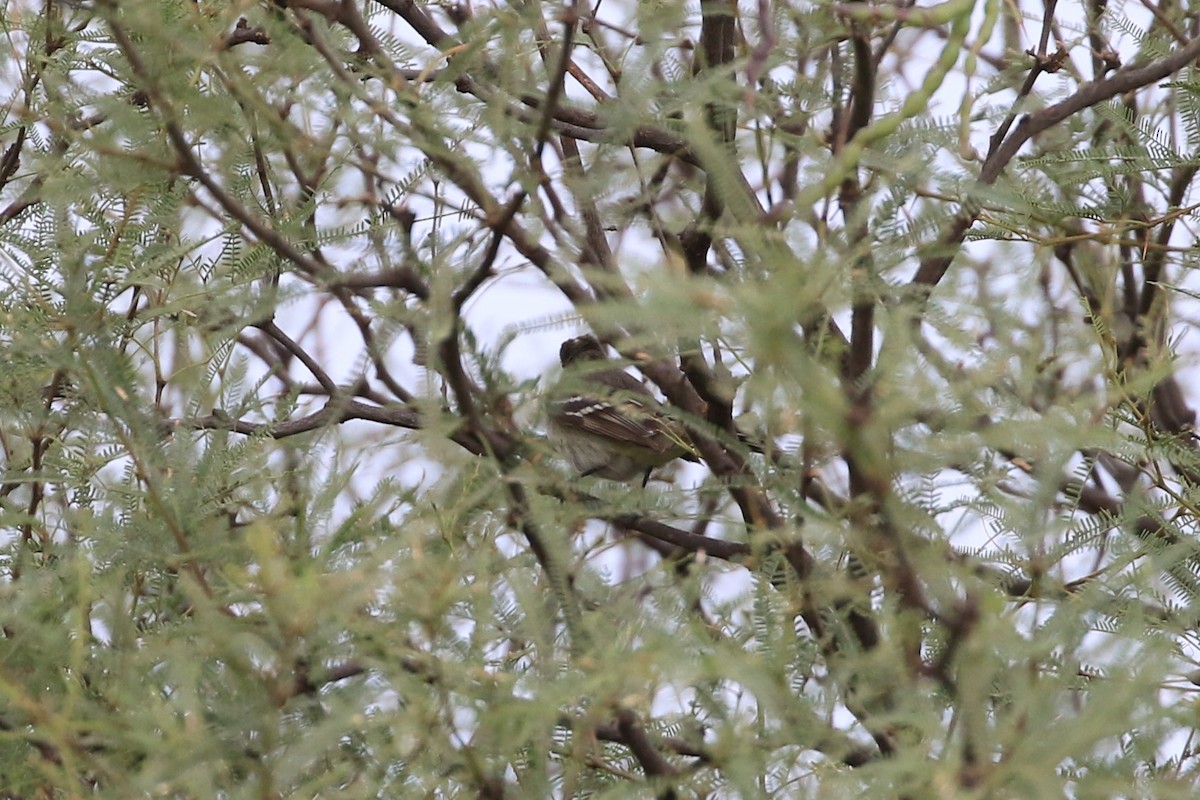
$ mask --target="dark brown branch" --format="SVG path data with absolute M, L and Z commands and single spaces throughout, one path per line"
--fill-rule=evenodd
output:
M 623 708 L 617 715 L 617 727 L 625 743 L 638 761 L 647 777 L 674 776 L 679 775 L 679 770 L 664 757 L 651 743 L 633 711 Z
M 1051 57 L 1047 51 L 1056 0 L 1047 0 L 1044 4 L 1043 20 L 1040 39 L 1037 52 L 1027 53 L 1033 60 L 1033 64 L 1012 105 L 1012 109 L 995 131 L 989 141 L 988 158 L 992 156 L 1006 137 L 1024 102 L 1032 90 L 1037 79 L 1051 62 Z
M 618 514 L 599 518 L 610 520 L 621 527 L 669 544 L 693 554 L 702 552 L 722 560 L 737 561 L 743 559 L 751 554 L 752 550 L 750 546 L 744 543 L 730 542 L 692 533 L 640 515 L 632 514 Z
M 1058 103 L 1024 117 L 1010 135 L 985 162 L 980 175 L 980 184 L 987 185 L 993 183 L 1024 144 L 1032 137 L 1054 126 L 1080 111 L 1116 96 L 1145 86 L 1170 75 L 1200 57 L 1200 36 L 1183 47 L 1158 61 L 1144 65 L 1122 68 L 1105 79 L 1084 84 L 1073 95 Z
M 291 355 L 298 359 L 331 397 L 339 393 L 339 388 L 322 367 L 306 350 L 293 340 L 272 321 L 256 324 L 263 333 L 278 343 Z
M 394 267 L 371 273 L 360 273 L 350 272 L 342 273 L 325 281 L 324 285 L 330 288 L 346 288 L 356 290 L 380 288 L 402 289 L 420 300 L 430 300 L 430 291 L 428 285 L 412 269 L 405 267 Z
M 20 164 L 20 157 L 22 148 L 26 139 L 27 131 L 23 125 L 18 131 L 15 140 L 5 151 L 3 157 L 0 157 L 0 188 L 5 187 Z
M 159 110 L 167 136 L 176 152 L 181 172 L 199 182 L 228 214 L 240 223 L 257 238 L 304 273 L 314 276 L 324 274 L 329 269 L 317 260 L 300 252 L 288 239 L 253 214 L 224 189 L 208 172 L 193 151 L 193 146 L 177 121 L 176 113 L 166 97 L 159 92 L 157 82 L 150 73 L 132 41 L 114 15 L 109 15 L 108 24 L 114 38 L 153 106 Z
M 1025 143 L 1034 136 L 1054 126 L 1082 110 L 1119 95 L 1145 86 L 1178 71 L 1200 57 L 1200 36 L 1162 59 L 1143 65 L 1122 68 L 1105 79 L 1085 84 L 1067 99 L 1024 117 L 1008 137 L 990 153 L 981 170 L 978 180 L 980 187 L 993 184 Z M 930 287 L 938 284 L 948 269 L 967 232 L 977 218 L 977 206 L 971 201 L 959 213 L 921 262 L 913 280 L 914 285 Z

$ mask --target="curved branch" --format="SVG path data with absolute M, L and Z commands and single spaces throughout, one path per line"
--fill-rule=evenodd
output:
M 988 186 L 994 183 L 1021 148 L 1029 139 L 1063 121 L 1081 110 L 1159 80 L 1183 68 L 1200 57 L 1200 36 L 1160 60 L 1145 65 L 1122 68 L 1105 79 L 1084 84 L 1077 92 L 1061 102 L 1024 117 L 1004 142 L 997 147 L 984 163 L 978 179 L 978 186 Z M 945 274 L 965 237 L 966 233 L 978 217 L 978 206 L 969 200 L 921 263 L 912 281 L 913 285 L 930 287 L 938 284 Z

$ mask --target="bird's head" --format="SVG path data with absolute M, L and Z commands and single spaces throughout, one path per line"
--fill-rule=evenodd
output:
M 607 360 L 607 354 L 601 342 L 594 336 L 589 334 L 566 340 L 562 344 L 560 348 L 560 362 L 563 367 L 580 362 L 597 360 L 602 361 Z

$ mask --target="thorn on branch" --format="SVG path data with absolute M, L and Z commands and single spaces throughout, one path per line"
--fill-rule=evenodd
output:
M 226 38 L 219 49 L 228 50 L 241 44 L 250 43 L 262 45 L 269 45 L 272 41 L 268 33 L 262 28 L 258 26 L 251 27 L 244 16 L 238 20 L 233 31 Z
M 1039 70 L 1046 73 L 1052 74 L 1060 71 L 1067 60 L 1069 55 L 1065 49 L 1058 49 L 1053 54 L 1047 55 L 1041 54 L 1031 48 L 1025 51 L 1027 55 L 1034 59 Z

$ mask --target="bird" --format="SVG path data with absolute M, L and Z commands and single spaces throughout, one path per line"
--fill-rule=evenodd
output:
M 604 346 L 594 335 L 583 335 L 563 341 L 559 354 L 565 376 L 552 394 L 549 411 L 549 434 L 558 449 L 583 476 L 596 476 L 624 483 L 641 474 L 645 486 L 652 470 L 680 457 L 698 461 L 684 426 L 664 415 L 662 407 L 646 387 L 607 356 Z

